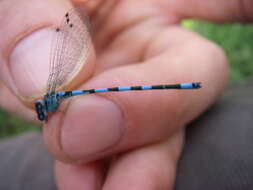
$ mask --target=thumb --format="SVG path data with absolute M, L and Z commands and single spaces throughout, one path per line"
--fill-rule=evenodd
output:
M 0 80 L 17 96 L 27 105 L 31 104 L 33 100 L 41 96 L 45 93 L 47 81 L 49 75 L 50 57 L 50 53 L 56 27 L 60 25 L 63 15 L 71 8 L 71 4 L 67 1 L 47 0 L 42 1 L 38 0 L 28 0 L 30 1 L 23 0 L 17 1 L 12 0 L 8 1 L 2 1 L 0 8 L 0 23 L 3 27 L 0 32 L 0 36 L 2 36 L 2 42 L 0 45 Z M 84 72 L 79 80 L 84 80 L 89 76 L 92 71 L 92 62 L 90 62 L 83 67 L 85 68 L 90 67 Z

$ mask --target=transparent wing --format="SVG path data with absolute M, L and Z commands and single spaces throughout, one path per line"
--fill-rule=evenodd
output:
M 83 63 L 85 63 L 87 59 L 90 47 L 91 41 L 89 31 L 89 26 L 88 17 L 80 13 L 80 9 L 74 8 L 67 12 L 62 22 L 60 27 L 55 30 L 55 35 L 53 39 L 51 50 L 50 61 L 50 71 L 48 80 L 47 85 L 47 92 L 50 93 L 55 91 L 59 88 L 63 86 L 66 81 L 71 80 L 79 70 Z

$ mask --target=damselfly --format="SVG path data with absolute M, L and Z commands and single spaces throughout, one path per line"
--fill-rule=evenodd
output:
M 58 89 L 68 80 L 75 75 L 79 68 L 81 64 L 87 61 L 87 57 L 89 52 L 90 47 L 90 43 L 89 33 L 87 25 L 87 21 L 77 9 L 72 9 L 66 13 L 60 27 L 55 29 L 55 37 L 54 37 L 51 49 L 50 65 L 50 69 L 49 76 L 47 84 L 47 92 L 43 99 L 35 101 L 35 107 L 38 117 L 38 119 L 42 121 L 47 120 L 48 113 L 57 111 L 61 101 L 72 96 L 92 94 L 95 93 L 116 92 L 129 91 L 138 91 L 152 90 L 185 89 L 197 89 L 201 88 L 200 82 L 187 83 L 175 84 L 153 85 L 133 86 L 113 87 L 109 88 L 93 89 L 84 90 L 64 91 L 57 92 Z

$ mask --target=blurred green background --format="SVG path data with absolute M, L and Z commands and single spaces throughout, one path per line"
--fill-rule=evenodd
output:
M 231 70 L 230 71 L 230 83 L 243 83 L 249 76 L 253 74 L 253 25 L 231 24 L 226 24 L 220 25 L 201 21 L 193 20 L 187 20 L 183 22 L 183 26 L 189 29 L 197 32 L 203 36 L 214 42 L 222 47 L 225 51 L 227 55 L 230 65 Z
M 227 24 L 220 25 L 201 21 L 193 20 L 186 20 L 182 22 L 183 26 L 189 29 L 198 33 L 221 46 L 225 51 L 228 57 L 231 67 L 231 72 L 230 83 L 241 83 L 245 82 L 250 75 L 253 75 L 253 25 Z M 4 138 L 18 134 L 30 130 L 39 130 L 38 126 L 31 124 L 15 116 L 0 110 L 0 138 Z

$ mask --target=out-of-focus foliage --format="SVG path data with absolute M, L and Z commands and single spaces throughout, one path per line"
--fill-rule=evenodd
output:
M 0 110 L 0 138 L 8 137 L 22 133 L 26 131 L 38 131 L 39 129 L 39 127 L 33 124 L 26 122 L 23 120 L 15 116 Z
M 231 71 L 231 82 L 235 83 L 236 82 L 242 82 L 251 75 L 253 75 L 253 25 L 239 24 L 217 24 L 194 20 L 186 20 L 181 24 L 185 27 L 189 29 L 197 32 L 203 36 L 214 42 L 222 47 L 225 51 L 227 55 L 230 65 Z

